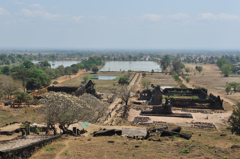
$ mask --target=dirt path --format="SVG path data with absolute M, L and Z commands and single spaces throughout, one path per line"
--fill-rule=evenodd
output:
M 52 81 L 52 82 L 56 81 L 60 84 L 64 82 L 77 77 L 84 73 L 86 73 L 86 71 L 84 70 L 79 70 L 77 74 L 73 75 L 72 74 L 70 79 L 69 76 L 70 75 L 65 75 L 53 80 Z
M 105 124 L 110 123 L 113 119 L 114 121 L 114 117 L 118 115 L 117 113 L 117 109 L 118 111 L 121 107 L 123 105 L 118 103 L 122 100 L 120 98 L 116 98 L 113 103 L 110 104 L 109 109 L 111 111 L 109 111 L 111 115 L 109 117 L 104 123 Z M 132 90 L 130 89 L 136 84 L 138 77 L 138 76 L 141 74 L 137 73 L 135 75 L 128 86 L 128 90 Z
M 69 148 L 69 142 L 72 140 L 67 139 L 69 140 L 67 140 L 63 143 L 66 145 L 61 151 L 56 154 L 55 159 L 59 159 L 61 154 L 66 150 Z

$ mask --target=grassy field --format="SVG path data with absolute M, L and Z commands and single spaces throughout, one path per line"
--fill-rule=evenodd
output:
M 156 73 L 152 74 L 151 73 L 147 73 L 146 77 L 144 77 L 143 76 L 142 81 L 147 81 L 156 86 L 158 85 L 163 86 L 168 86 L 177 87 L 177 84 L 174 79 L 171 75 L 160 74 Z M 144 89 L 143 87 L 142 85 L 142 89 Z
M 155 141 L 142 140 L 138 140 L 130 139 L 118 136 L 104 137 L 81 137 L 64 136 L 59 140 L 48 145 L 39 150 L 30 159 L 48 159 L 57 158 L 64 159 L 87 158 L 132 158 L 140 158 L 144 159 L 149 158 L 206 158 L 216 158 L 223 159 L 238 158 L 240 157 L 240 153 L 239 149 L 231 149 L 230 147 L 233 145 L 239 145 L 240 141 L 240 137 L 232 134 L 226 129 L 221 132 L 211 129 L 205 130 L 189 128 L 187 129 L 184 128 L 183 132 L 188 133 L 192 133 L 192 138 L 188 140 L 183 139 L 176 136 L 172 138 L 173 137 L 160 137 L 161 142 Z M 223 133 L 227 134 L 227 136 L 219 136 Z M 116 143 L 108 143 L 108 141 L 113 141 Z M 160 138 L 156 136 L 152 138 Z M 91 138 L 91 142 L 87 140 Z
M 11 122 L 23 122 L 28 121 L 40 123 L 40 122 L 44 122 L 43 117 L 43 115 L 39 115 L 36 111 L 35 113 L 33 106 L 32 108 L 25 107 L 27 108 L 10 108 L 10 106 L 0 106 L 0 126 L 4 126 L 5 124 L 9 124 Z
M 185 77 L 190 77 L 190 85 L 195 85 L 203 87 L 209 90 L 208 91 L 208 92 L 212 92 L 214 94 L 219 95 L 226 98 L 230 99 L 233 101 L 240 102 L 240 93 L 235 93 L 231 95 L 227 95 L 227 94 L 225 91 L 225 87 L 227 83 L 235 82 L 239 82 L 240 80 L 240 76 L 238 75 L 230 75 L 230 77 L 224 77 L 224 76 L 220 74 L 220 72 L 219 68 L 215 65 L 210 64 L 202 65 L 201 65 L 203 68 L 203 72 L 199 73 L 195 70 L 194 71 L 195 66 L 200 65 L 198 64 L 186 64 L 184 65 L 188 68 L 191 68 L 192 71 L 188 74 L 190 75 Z
M 96 91 L 97 91 L 102 93 L 107 92 L 112 89 L 117 89 L 121 87 L 118 83 L 118 78 L 125 76 L 123 75 L 128 75 L 128 72 L 123 72 L 125 73 L 119 72 L 99 72 L 96 74 L 91 74 L 85 73 L 75 78 L 69 80 L 62 83 L 61 84 L 61 85 L 66 86 L 80 86 L 81 82 L 82 82 L 84 77 L 87 76 L 95 83 L 95 87 Z M 92 79 L 90 78 L 94 76 L 98 76 L 97 75 L 115 76 L 117 76 L 119 77 L 113 80 L 104 80 Z M 130 75 L 130 79 L 131 79 L 134 73 L 131 73 Z

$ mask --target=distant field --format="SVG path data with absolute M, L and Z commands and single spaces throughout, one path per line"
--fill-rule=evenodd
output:
M 227 94 L 225 91 L 225 87 L 227 83 L 235 82 L 239 82 L 240 80 L 240 76 L 238 75 L 230 75 L 230 77 L 224 77 L 224 76 L 220 74 L 220 72 L 219 68 L 215 65 L 210 64 L 202 65 L 201 65 L 203 68 L 203 72 L 199 73 L 195 70 L 195 66 L 200 65 L 198 64 L 185 64 L 186 67 L 191 68 L 192 71 L 188 74 L 190 75 L 185 77 L 190 77 L 190 85 L 195 85 L 203 87 L 209 90 L 207 91 L 210 92 L 216 95 L 221 95 L 219 96 L 224 97 L 232 100 L 233 101 L 240 102 L 240 93 L 235 93 L 231 95 L 227 95 Z
M 171 75 L 167 75 L 158 73 L 150 74 L 152 73 L 147 73 L 146 77 L 144 77 L 143 76 L 142 81 L 147 81 L 151 83 L 149 84 L 154 84 L 156 87 L 157 85 L 164 86 L 168 86 L 177 87 L 177 84 L 174 79 Z
M 83 81 L 83 77 L 88 76 L 90 81 L 90 79 L 96 84 L 95 87 L 96 91 L 104 93 L 105 92 L 107 92 L 112 89 L 117 89 L 121 87 L 118 83 L 118 78 L 125 76 L 123 75 L 128 75 L 128 72 L 123 72 L 125 73 L 119 72 L 98 72 L 97 74 L 93 74 L 85 73 L 75 78 L 69 80 L 62 83 L 61 84 L 61 85 L 66 86 L 80 86 L 81 82 Z M 116 79 L 112 80 L 105 80 L 91 79 L 91 77 L 96 76 L 98 75 L 116 76 L 120 76 Z M 134 73 L 131 73 L 130 75 L 130 79 L 131 79 Z

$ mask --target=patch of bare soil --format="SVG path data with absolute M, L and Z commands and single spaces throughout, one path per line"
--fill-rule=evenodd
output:
M 56 81 L 60 84 L 73 78 L 75 78 L 79 76 L 84 73 L 86 73 L 86 70 L 79 70 L 77 74 L 69 76 L 70 75 L 65 75 L 53 80 L 52 81 L 52 82 Z

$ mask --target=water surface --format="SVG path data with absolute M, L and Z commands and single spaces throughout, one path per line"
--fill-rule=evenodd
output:
M 71 64 L 76 64 L 82 62 L 80 61 L 49 61 L 47 62 L 51 64 L 51 68 L 56 68 L 61 65 L 63 65 L 65 67 L 73 65 Z M 36 64 L 41 61 L 31 61 L 35 64 Z
M 119 76 L 102 76 L 101 75 L 97 76 L 91 77 L 91 79 L 95 79 L 104 80 L 112 80 L 117 78 Z
M 155 72 L 161 72 L 161 68 L 160 67 L 156 62 L 150 61 L 110 61 L 109 63 L 108 61 L 100 71 L 126 71 L 130 70 L 135 71 L 144 71 L 151 72 L 152 68 L 154 71 Z

